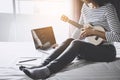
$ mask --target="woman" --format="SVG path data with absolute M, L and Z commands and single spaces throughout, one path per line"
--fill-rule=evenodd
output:
M 79 23 L 84 25 L 84 28 L 81 30 L 83 30 L 80 35 L 80 38 L 86 38 L 84 37 L 95 35 L 100 37 L 104 39 L 104 42 L 101 44 L 97 46 L 93 45 L 93 44 L 82 41 L 79 39 L 76 40 L 70 39 L 67 40 L 53 52 L 51 56 L 50 56 L 44 61 L 42 65 L 35 67 L 30 68 L 26 68 L 20 67 L 20 70 L 21 68 L 23 72 L 31 78 L 36 79 L 43 79 L 47 78 L 51 75 L 59 71 L 65 67 L 68 64 L 73 61 L 76 56 L 80 55 L 83 59 L 91 61 L 108 62 L 115 60 L 116 55 L 116 51 L 114 46 L 113 46 L 112 42 L 120 42 L 120 23 L 118 19 L 116 11 L 113 5 L 109 3 L 109 0 L 83 0 L 84 3 L 82 8 L 81 13 L 80 21 Z M 94 26 L 98 25 L 103 27 L 106 31 L 106 32 L 99 31 L 92 28 L 88 25 L 85 24 L 91 24 Z

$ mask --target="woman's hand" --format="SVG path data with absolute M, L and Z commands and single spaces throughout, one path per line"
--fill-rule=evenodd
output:
M 105 32 L 104 31 L 100 31 L 95 29 L 89 24 L 83 26 L 85 27 L 81 29 L 80 38 L 81 39 L 83 39 L 89 36 L 98 36 L 104 39 L 105 41 L 106 39 Z
M 84 24 L 84 28 L 81 28 L 80 40 L 81 39 L 83 39 L 89 36 L 92 36 L 94 34 L 94 30 L 92 26 L 90 24 L 86 24 L 85 26 Z

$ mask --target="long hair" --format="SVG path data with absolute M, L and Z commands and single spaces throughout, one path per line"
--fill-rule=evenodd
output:
M 111 1 L 107 0 L 91 0 L 94 2 L 99 6 L 103 6 Z

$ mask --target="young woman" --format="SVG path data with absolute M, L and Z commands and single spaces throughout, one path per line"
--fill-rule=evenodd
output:
M 104 39 L 104 41 L 102 44 L 98 45 L 97 46 L 87 42 L 81 41 L 80 39 L 74 40 L 72 38 L 68 39 L 51 54 L 40 66 L 29 68 L 20 67 L 25 74 L 31 78 L 36 79 L 43 79 L 47 78 L 51 75 L 59 71 L 65 67 L 68 64 L 73 61 L 76 56 L 80 55 L 83 59 L 91 61 L 95 61 L 104 62 L 104 61 L 109 62 L 115 60 L 116 55 L 116 51 L 114 45 L 113 46 L 112 42 L 120 42 L 120 23 L 118 18 L 117 15 L 116 11 L 113 5 L 109 3 L 109 0 L 83 0 L 84 3 L 81 11 L 81 15 L 80 19 L 79 24 L 83 24 L 84 26 L 83 31 L 79 34 L 81 39 L 86 37 L 95 35 L 100 37 Z M 105 29 L 105 33 L 104 31 L 95 30 L 95 29 L 90 27 L 90 25 L 85 25 L 87 24 L 91 24 L 94 26 L 101 26 Z

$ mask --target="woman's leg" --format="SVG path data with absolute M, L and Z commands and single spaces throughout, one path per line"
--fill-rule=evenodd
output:
M 101 62 L 110 62 L 116 59 L 116 50 L 114 46 L 115 45 L 109 44 L 103 44 L 98 46 L 97 46 L 93 52 L 91 51 L 90 53 L 90 50 L 86 50 L 86 54 L 85 59 L 90 61 Z M 89 52 L 88 53 L 88 51 L 89 51 Z
M 49 64 L 47 66 L 51 73 L 55 73 L 59 71 L 64 68 L 64 67 L 75 59 L 75 57 L 79 55 L 83 58 L 85 58 L 86 54 L 85 50 L 86 52 L 86 49 L 92 52 L 92 51 L 95 52 L 93 50 L 97 47 L 92 44 L 88 43 L 78 40 L 73 40 L 75 41 L 72 41 L 70 45 L 69 44 L 69 48 L 68 46 L 65 51 L 57 58 L 52 62 Z
M 84 47 L 88 45 L 88 46 L 92 44 L 90 44 L 77 40 L 73 40 L 75 41 L 72 41 L 70 45 L 66 48 L 67 49 L 63 51 L 61 55 L 51 62 L 46 66 L 41 68 L 31 69 L 24 69 L 23 72 L 30 77 L 34 79 L 41 79 L 46 78 L 52 74 L 57 72 L 62 69 L 69 63 L 72 61 L 73 61 L 73 60 L 78 54 L 83 52 Z
M 59 57 L 49 64 L 47 66 L 51 73 L 55 73 L 62 69 L 68 64 L 72 61 L 73 61 L 75 57 L 79 55 L 84 59 L 89 61 L 102 62 L 109 62 L 115 60 L 116 55 L 116 51 L 114 46 L 110 44 L 108 45 L 109 44 L 105 44 L 98 46 L 96 46 L 92 44 L 84 42 L 82 42 L 78 40 L 74 40 L 70 45 Z
M 64 67 L 72 61 L 73 61 L 76 56 L 80 54 L 84 59 L 92 61 L 111 61 L 115 59 L 115 51 L 114 46 L 110 45 L 106 46 L 107 45 L 97 46 L 96 46 L 92 44 L 84 42 L 77 40 L 73 40 L 75 41 L 71 42 L 70 46 L 66 48 L 66 50 L 58 57 L 46 66 L 44 67 L 46 68 L 42 68 L 36 69 L 32 71 L 26 70 L 24 71 L 26 75 L 28 75 L 30 78 L 31 76 L 37 79 L 42 79 L 43 77 L 43 72 L 44 74 L 44 78 L 46 78 L 52 74 L 57 72 L 64 68 Z M 109 52 L 111 54 L 109 54 L 105 52 Z M 102 57 L 105 56 L 104 58 Z
M 43 65 L 47 65 L 48 64 L 55 59 L 60 55 L 61 55 L 61 54 L 69 45 L 74 39 L 70 38 L 66 40 L 53 52 L 49 57 L 48 57 L 44 60 Z
M 66 40 L 52 53 L 51 54 L 48 58 L 45 59 L 43 63 L 38 66 L 29 67 L 28 69 L 39 68 L 44 66 L 48 64 L 50 63 L 48 62 L 50 62 L 58 57 L 69 45 L 74 39 L 70 38 Z M 28 68 L 24 66 L 20 66 L 19 69 L 22 70 L 25 68 Z

